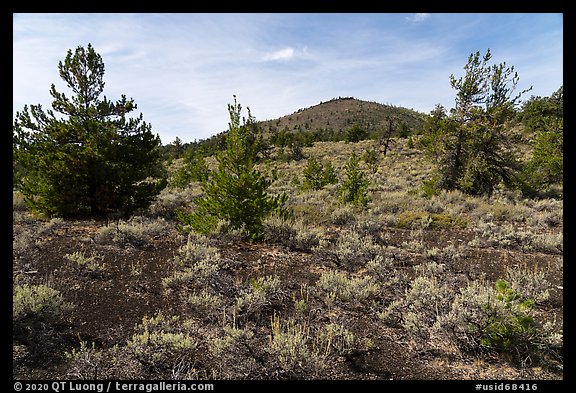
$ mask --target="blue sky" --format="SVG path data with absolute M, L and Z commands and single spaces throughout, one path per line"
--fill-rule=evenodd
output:
M 563 84 L 563 15 L 557 13 L 489 14 L 473 13 L 458 14 L 350 13 L 241 14 L 161 13 L 130 14 L 124 13 L 96 14 L 69 13 L 61 14 L 15 13 L 13 17 L 13 115 L 27 104 L 41 104 L 46 109 L 51 108 L 50 86 L 54 83 L 58 91 L 71 95 L 58 73 L 58 62 L 64 59 L 68 50 L 91 43 L 105 63 L 105 96 L 116 101 L 123 93 L 138 105 L 135 116 L 141 113 L 165 145 L 177 137 L 186 142 L 203 139 L 227 129 L 229 119 L 227 105 L 233 102 L 233 96 L 259 120 L 273 119 L 336 97 L 352 96 L 359 99 L 405 107 L 428 113 L 439 103 L 448 108 L 454 107 L 455 91 L 450 87 L 449 75 L 462 76 L 469 55 L 479 50 L 483 55 L 489 47 L 495 63 L 513 65 L 520 78 L 518 91 L 533 86 L 533 90 L 524 96 L 549 96 Z

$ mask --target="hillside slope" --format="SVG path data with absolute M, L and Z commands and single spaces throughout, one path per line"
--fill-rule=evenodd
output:
M 283 130 L 290 131 L 331 131 L 337 134 L 345 131 L 356 124 L 371 133 L 377 132 L 386 129 L 389 125 L 389 119 L 392 118 L 394 131 L 398 131 L 403 128 L 413 133 L 421 128 L 425 115 L 410 109 L 361 100 L 351 97 L 332 99 L 307 108 L 301 109 L 289 115 L 283 116 L 277 119 L 263 121 L 259 122 L 265 134 L 271 132 Z

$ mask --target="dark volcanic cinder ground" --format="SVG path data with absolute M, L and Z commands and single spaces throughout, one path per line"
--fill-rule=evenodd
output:
M 31 319 L 28 325 L 21 323 L 15 328 L 13 370 L 15 379 L 67 379 L 68 368 L 65 353 L 80 348 L 80 341 L 85 341 L 103 349 L 125 344 L 135 332 L 135 328 L 145 316 L 152 316 L 161 311 L 166 315 L 186 313 L 185 302 L 176 294 L 164 290 L 161 280 L 174 272 L 173 259 L 185 239 L 174 229 L 160 238 L 154 238 L 141 245 L 126 243 L 103 244 L 96 241 L 98 229 L 107 223 L 91 221 L 63 221 L 41 234 L 32 248 L 14 260 L 14 275 L 24 276 L 29 283 L 47 283 L 61 292 L 65 300 L 76 306 L 63 320 L 51 325 Z M 353 332 L 357 332 L 372 341 L 371 347 L 340 358 L 327 376 L 339 379 L 450 379 L 512 378 L 562 379 L 562 371 L 554 367 L 555 361 L 545 364 L 539 361 L 521 368 L 499 356 L 461 356 L 448 349 L 424 350 L 415 347 L 401 329 L 386 326 L 364 304 L 333 308 L 330 313 L 317 319 L 345 320 Z M 296 294 L 303 284 L 312 287 L 322 273 L 335 267 L 336 262 L 328 256 L 307 252 L 291 251 L 280 246 L 240 242 L 220 246 L 219 250 L 231 267 L 223 273 L 240 283 L 252 277 L 271 275 L 279 277 L 286 293 Z M 484 274 L 489 281 L 502 277 L 507 266 L 522 263 L 546 268 L 546 277 L 551 284 L 550 297 L 543 306 L 550 320 L 562 321 L 562 264 L 558 256 L 488 248 L 469 248 L 461 258 L 448 264 L 448 271 L 456 284 Z M 96 274 L 81 271 L 63 256 L 78 250 L 95 251 L 103 257 L 104 271 Z M 428 249 L 471 237 L 471 233 L 464 230 L 426 230 L 423 241 Z M 385 241 L 386 245 L 401 244 L 410 231 L 390 228 Z M 413 261 L 401 262 L 398 267 L 413 275 L 412 264 L 418 264 L 419 255 Z M 24 230 L 23 222 L 14 228 L 16 234 Z

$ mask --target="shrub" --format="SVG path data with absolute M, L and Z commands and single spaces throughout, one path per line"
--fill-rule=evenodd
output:
M 378 292 L 379 286 L 371 276 L 348 278 L 346 274 L 338 271 L 327 271 L 322 274 L 316 284 L 316 287 L 323 293 L 330 298 L 339 300 L 345 302 L 361 302 L 365 300 L 370 296 Z
M 146 213 L 151 216 L 163 217 L 167 219 L 173 219 L 176 215 L 175 211 L 180 211 L 191 205 L 193 200 L 201 195 L 200 187 L 195 185 L 184 188 L 178 188 L 168 187 L 162 190 L 155 200 L 152 203 Z
M 15 285 L 13 289 L 13 321 L 15 322 L 29 316 L 52 317 L 60 317 L 65 313 L 71 310 L 73 306 L 69 303 L 64 301 L 60 292 L 46 285 L 32 285 L 25 284 L 21 285 Z
M 554 344 L 555 338 L 541 325 L 534 319 L 534 300 L 526 298 L 520 293 L 514 290 L 509 282 L 504 280 L 498 280 L 493 288 L 482 282 L 476 281 L 462 290 L 455 297 L 448 314 L 437 321 L 437 328 L 442 329 L 461 348 L 466 351 L 507 350 L 526 355 L 536 348 L 544 348 Z
M 254 316 L 258 319 L 262 311 L 269 307 L 279 303 L 284 297 L 284 292 L 282 289 L 280 279 L 274 276 L 264 276 L 250 279 L 246 288 L 241 291 L 241 296 L 236 298 L 235 311 L 239 317 L 243 317 Z
M 264 241 L 270 244 L 279 244 L 287 247 L 292 250 L 309 252 L 318 245 L 323 235 L 323 230 L 319 227 L 306 225 L 302 220 L 291 221 L 282 219 L 278 217 L 271 216 L 265 220 Z
M 193 350 L 197 347 L 197 342 L 191 337 L 181 331 L 182 329 L 179 323 L 179 317 L 175 316 L 171 317 L 164 317 L 161 312 L 154 317 L 144 317 L 141 325 L 137 327 L 138 332 L 133 335 L 131 339 L 127 344 L 128 349 L 132 351 L 133 355 L 144 365 L 151 368 L 162 368 L 166 366 L 172 366 L 177 358 Z
M 191 284 L 192 287 L 197 289 L 215 285 L 220 278 L 217 273 L 222 269 L 223 265 L 221 256 L 217 248 L 212 246 L 209 239 L 203 235 L 189 233 L 186 244 L 179 249 L 173 260 L 176 270 L 169 276 L 162 279 L 163 286 L 167 288 L 175 288 L 183 284 Z
M 339 356 L 343 356 L 351 354 L 357 348 L 359 341 L 357 337 L 350 331 L 346 329 L 343 325 L 335 323 L 328 323 L 319 331 L 317 339 L 320 341 L 321 345 L 324 349 L 324 353 L 327 354 L 333 352 Z
M 280 367 L 284 372 L 288 372 L 291 376 L 302 374 L 313 378 L 315 374 L 319 374 L 326 366 L 326 356 L 321 347 L 315 343 L 310 331 L 310 326 L 306 323 L 300 323 L 291 318 L 283 321 L 275 314 L 271 321 L 271 332 L 269 342 L 266 351 L 270 354 L 277 360 Z
M 195 291 L 189 296 L 187 300 L 188 305 L 195 310 L 195 312 L 203 316 L 204 318 L 209 319 L 217 320 L 217 318 L 221 317 L 222 307 L 224 304 L 224 298 L 220 295 L 210 293 L 207 287 L 200 291 Z
M 398 216 L 397 226 L 401 228 L 412 228 L 416 227 L 425 228 L 429 227 L 435 229 L 444 229 L 465 228 L 467 225 L 467 221 L 463 218 L 451 214 L 447 212 L 437 213 L 431 213 L 420 211 L 404 211 Z
M 362 235 L 355 231 L 341 233 L 334 246 L 328 240 L 322 239 L 319 244 L 314 250 L 336 258 L 339 264 L 346 267 L 356 267 L 361 266 L 369 260 L 373 258 L 382 251 L 382 247 L 374 242 L 371 236 Z
M 127 220 L 120 220 L 114 225 L 109 225 L 99 228 L 94 239 L 100 243 L 104 243 L 113 242 L 123 244 L 130 244 L 136 246 L 143 246 L 156 237 L 163 235 L 173 227 L 163 218 L 158 218 L 152 219 L 140 216 L 135 216 Z
M 366 151 L 362 157 L 363 159 L 369 167 L 372 173 L 376 173 L 378 168 L 379 156 L 377 151 L 373 148 L 366 150 Z
M 356 222 L 356 212 L 348 205 L 344 205 L 346 206 L 338 207 L 331 213 L 331 222 L 336 225 L 340 226 L 344 226 Z
M 446 314 L 449 309 L 452 296 L 450 289 L 445 285 L 440 283 L 434 274 L 417 276 L 410 285 L 403 298 L 392 302 L 379 316 L 382 319 L 401 324 L 411 337 L 422 340 L 427 340 L 438 317 Z
M 368 137 L 368 132 L 357 123 L 356 122 L 353 126 L 346 130 L 346 141 L 349 142 L 356 143 Z
M 96 252 L 92 252 L 91 256 L 86 256 L 84 252 L 80 251 L 76 251 L 72 253 L 64 255 L 64 258 L 74 263 L 77 268 L 88 273 L 96 276 L 102 273 L 104 269 L 104 266 L 101 262 L 103 258 L 101 255 Z
M 527 265 L 520 265 L 513 268 L 508 268 L 506 272 L 506 279 L 510 284 L 510 289 L 514 291 L 517 294 L 522 296 L 524 300 L 530 299 L 536 304 L 542 303 L 549 298 L 549 288 L 551 285 L 545 278 L 544 272 L 540 270 L 527 268 Z

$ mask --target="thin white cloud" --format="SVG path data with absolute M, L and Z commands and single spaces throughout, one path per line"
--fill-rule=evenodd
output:
M 290 47 L 288 47 L 283 49 L 265 54 L 263 58 L 264 61 L 286 61 L 292 59 L 294 56 L 294 49 Z
M 409 17 L 406 17 L 406 19 L 412 22 L 417 23 L 421 22 L 429 18 L 431 14 L 427 13 L 415 13 L 415 14 Z

